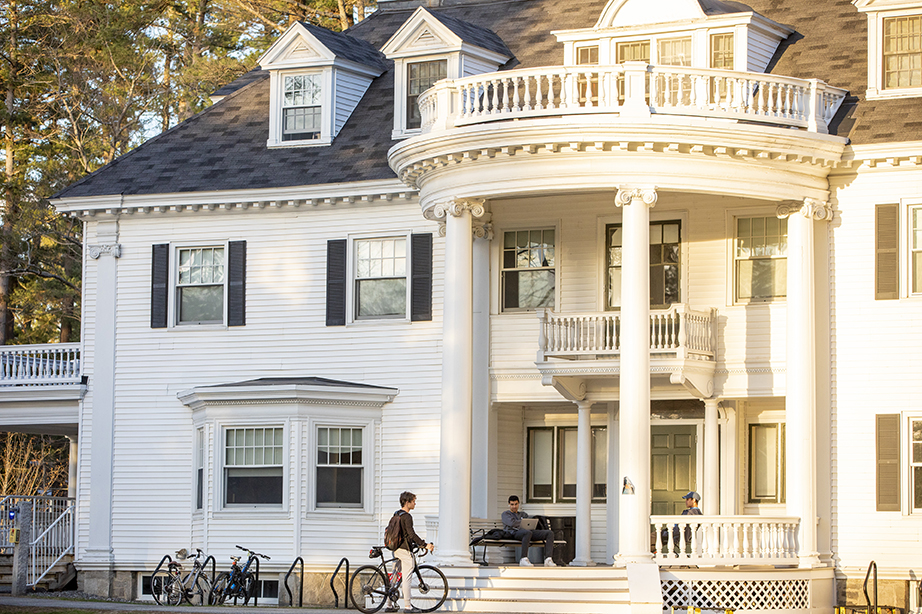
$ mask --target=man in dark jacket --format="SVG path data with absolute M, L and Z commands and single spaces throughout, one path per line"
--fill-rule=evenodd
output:
M 522 545 L 522 555 L 519 564 L 526 567 L 533 565 L 528 558 L 528 550 L 532 538 L 545 540 L 545 554 L 544 567 L 555 567 L 556 565 L 553 560 L 554 534 L 551 530 L 526 530 L 521 527 L 521 519 L 529 517 L 527 513 L 519 511 L 520 501 L 518 496 L 512 495 L 508 498 L 509 510 L 502 512 L 502 519 L 505 530 L 513 534 L 514 539 L 521 539 Z
M 415 561 L 410 550 L 414 547 L 423 547 L 432 552 L 434 548 L 433 543 L 427 543 L 415 533 L 411 512 L 416 507 L 416 495 L 406 490 L 400 496 L 401 509 L 396 511 L 394 515 L 400 515 L 401 537 L 401 545 L 394 553 L 399 562 L 397 569 L 404 576 L 401 585 L 404 603 L 404 613 L 418 613 L 422 610 L 411 605 L 411 586 L 410 575 L 415 568 Z M 385 607 L 385 612 L 397 612 L 399 608 L 394 602 Z

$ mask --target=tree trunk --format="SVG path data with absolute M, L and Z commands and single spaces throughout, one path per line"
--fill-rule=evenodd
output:
M 349 10 L 347 10 L 347 4 L 344 0 L 338 0 L 341 30 L 345 30 L 353 24 L 353 19 L 351 14 L 351 2 L 348 6 Z

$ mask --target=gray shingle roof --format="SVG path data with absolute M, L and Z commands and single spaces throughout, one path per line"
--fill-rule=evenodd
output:
M 444 13 L 434 12 L 433 16 L 460 38 L 464 41 L 487 50 L 495 52 L 510 58 L 512 55 L 505 43 L 491 30 L 454 18 L 449 15 Z
M 387 61 L 387 70 L 375 80 L 331 146 L 268 149 L 268 79 L 265 73 L 247 74 L 249 82 L 205 111 L 153 139 L 57 194 L 61 197 L 144 194 L 281 187 L 396 178 L 387 163 L 386 154 L 392 144 L 393 64 Z M 746 3 L 760 14 L 797 30 L 780 48 L 770 67 L 772 73 L 803 78 L 816 78 L 849 90 L 854 97 L 847 106 L 848 115 L 838 125 L 840 132 L 857 143 L 922 140 L 922 117 L 918 98 L 868 102 L 864 100 L 867 78 L 867 19 L 846 0 L 750 0 Z M 456 1 L 451 6 L 429 9 L 443 22 L 486 44 L 491 34 L 503 42 L 514 57 L 506 67 L 556 65 L 563 63 L 562 47 L 550 31 L 593 27 L 608 0 L 508 0 L 464 4 Z M 381 48 L 414 11 L 411 7 L 397 10 L 380 10 L 342 35 L 316 33 L 335 52 L 364 54 Z M 343 47 L 349 39 L 367 41 L 346 52 Z
M 387 68 L 387 60 L 380 51 L 366 41 L 341 32 L 336 32 L 305 22 L 301 22 L 302 26 L 321 43 L 338 57 L 346 59 L 369 66 L 378 67 L 383 70 Z

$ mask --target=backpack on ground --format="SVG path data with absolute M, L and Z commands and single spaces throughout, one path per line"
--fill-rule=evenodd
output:
M 402 545 L 404 538 L 400 518 L 408 512 L 399 509 L 391 518 L 384 532 L 384 540 L 386 548 L 392 551 L 396 551 Z

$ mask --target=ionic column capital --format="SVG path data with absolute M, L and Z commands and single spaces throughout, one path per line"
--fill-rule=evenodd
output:
M 87 248 L 88 255 L 93 259 L 98 259 L 103 255 L 110 255 L 116 258 L 120 257 L 121 248 L 120 244 L 114 243 L 116 244 L 110 244 L 88 245 Z
M 655 206 L 658 197 L 657 192 L 655 187 L 619 187 L 616 195 L 615 202 L 616 206 L 621 207 L 631 204 L 635 202 L 639 202 L 651 208 Z
M 828 202 L 806 197 L 803 202 L 788 202 L 778 205 L 776 212 L 776 216 L 780 219 L 785 219 L 798 211 L 805 219 L 817 221 L 829 221 L 833 219 L 834 213 L 832 208 Z
M 472 221 L 472 234 L 474 238 L 484 239 L 488 241 L 492 241 L 494 236 L 493 231 L 493 227 L 491 223 L 488 222 Z M 445 238 L 447 233 L 446 226 L 446 222 L 440 222 L 438 226 L 438 236 L 444 238 Z
M 485 199 L 456 199 L 436 204 L 432 210 L 432 219 L 441 220 L 447 219 L 448 216 L 459 217 L 466 211 L 470 213 L 473 218 L 479 218 L 483 216 L 485 212 Z

